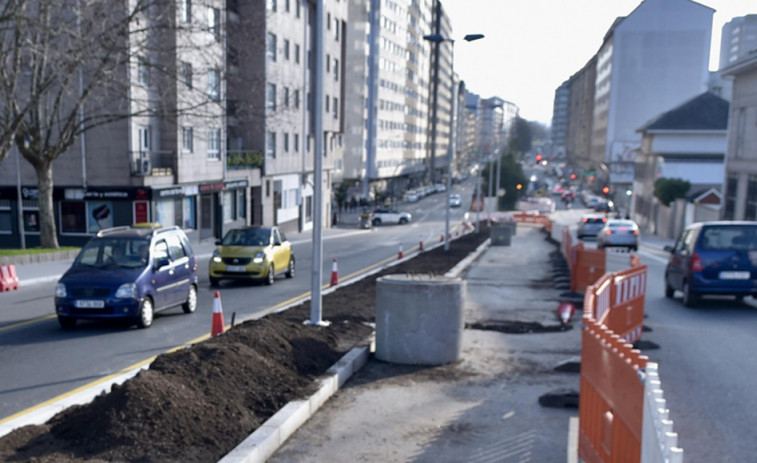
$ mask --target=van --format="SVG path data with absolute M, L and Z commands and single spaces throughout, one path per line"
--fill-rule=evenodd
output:
M 714 221 L 695 223 L 685 228 L 672 246 L 664 247 L 670 254 L 665 273 L 665 296 L 673 299 L 675 291 L 682 291 L 684 306 L 694 306 L 701 296 L 710 295 L 734 296 L 738 299 L 748 296 L 757 296 L 757 222 L 749 221 Z
M 196 257 L 185 233 L 178 227 L 152 227 L 125 226 L 101 230 L 82 248 L 71 266 L 57 283 L 55 291 L 55 308 L 59 323 L 65 329 L 75 328 L 78 319 L 126 319 L 134 322 L 139 328 L 146 328 L 152 325 L 155 312 L 180 305 L 185 313 L 193 313 L 197 307 L 198 274 Z

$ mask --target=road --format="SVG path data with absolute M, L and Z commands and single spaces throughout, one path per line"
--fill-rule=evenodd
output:
M 200 281 L 198 310 L 193 314 L 185 315 L 179 307 L 157 314 L 152 328 L 140 330 L 135 327 L 102 322 L 81 321 L 73 331 L 62 330 L 53 314 L 54 282 L 22 286 L 19 290 L 0 294 L 0 354 L 3 360 L 0 364 L 0 420 L 59 396 L 84 387 L 100 379 L 148 362 L 156 355 L 195 342 L 210 334 L 214 291 L 219 289 L 226 323 L 230 323 L 233 313 L 237 321 L 258 317 L 309 295 L 312 271 L 312 243 L 309 234 L 291 235 L 297 261 L 294 279 L 278 278 L 274 285 L 223 282 L 220 288 L 211 288 L 207 275 L 208 255 L 199 260 Z M 348 228 L 329 231 L 323 243 L 323 285 L 329 285 L 333 258 L 337 259 L 340 281 L 369 268 L 397 259 L 400 243 L 406 254 L 422 240 L 429 245 L 439 242 L 444 230 L 446 194 L 434 194 L 412 204 L 402 204 L 401 208 L 413 213 L 413 222 L 406 225 L 386 225 L 367 230 Z M 460 185 L 454 185 L 453 192 L 460 193 L 464 199 L 463 207 L 451 209 L 451 225 L 458 225 L 469 205 L 473 181 Z

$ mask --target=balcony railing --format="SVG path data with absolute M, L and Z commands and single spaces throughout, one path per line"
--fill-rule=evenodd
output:
M 131 172 L 133 176 L 173 176 L 175 156 L 173 151 L 133 151 L 130 155 L 130 160 Z
M 226 163 L 228 171 L 229 170 L 257 169 L 256 168 L 262 169 L 264 165 L 264 157 L 262 153 L 242 150 L 240 151 L 227 151 Z

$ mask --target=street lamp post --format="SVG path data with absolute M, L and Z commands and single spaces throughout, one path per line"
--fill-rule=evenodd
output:
M 442 42 L 447 41 L 451 43 L 451 59 L 453 67 L 454 65 L 454 39 L 445 38 L 440 34 L 435 34 L 425 35 L 423 38 L 433 43 L 435 60 L 434 59 L 433 90 L 432 124 L 431 145 L 432 149 L 431 156 L 431 174 L 432 182 L 435 178 L 434 171 L 434 161 L 436 142 L 436 108 L 438 100 L 439 60 L 439 48 Z M 453 86 L 452 90 L 453 97 L 451 118 L 452 118 L 450 146 L 447 153 L 447 177 L 446 194 L 444 248 L 446 252 L 449 250 L 450 220 L 450 204 L 452 167 L 452 162 L 454 150 L 455 118 L 455 104 L 456 100 L 454 78 L 453 72 Z M 483 38 L 484 34 L 469 34 L 464 37 L 464 40 L 469 42 Z

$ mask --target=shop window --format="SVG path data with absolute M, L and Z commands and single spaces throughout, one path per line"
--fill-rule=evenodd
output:
M 224 222 L 230 222 L 234 220 L 235 212 L 235 196 L 232 191 L 223 191 L 223 218 Z
M 87 227 L 86 202 L 80 201 L 64 201 L 60 203 L 60 225 L 61 233 L 86 233 Z
M 10 205 L 10 201 L 6 200 L 0 200 L 0 234 L 11 234 L 13 230 L 12 225 L 12 214 Z
M 183 221 L 181 222 L 184 229 L 196 229 L 196 210 L 195 205 L 196 199 L 193 195 L 189 197 L 185 197 L 182 199 Z
M 170 226 L 176 225 L 176 214 L 175 199 L 165 199 L 156 202 L 156 221 L 165 227 Z
M 244 189 L 236 190 L 237 201 L 237 219 L 246 219 L 246 192 Z

